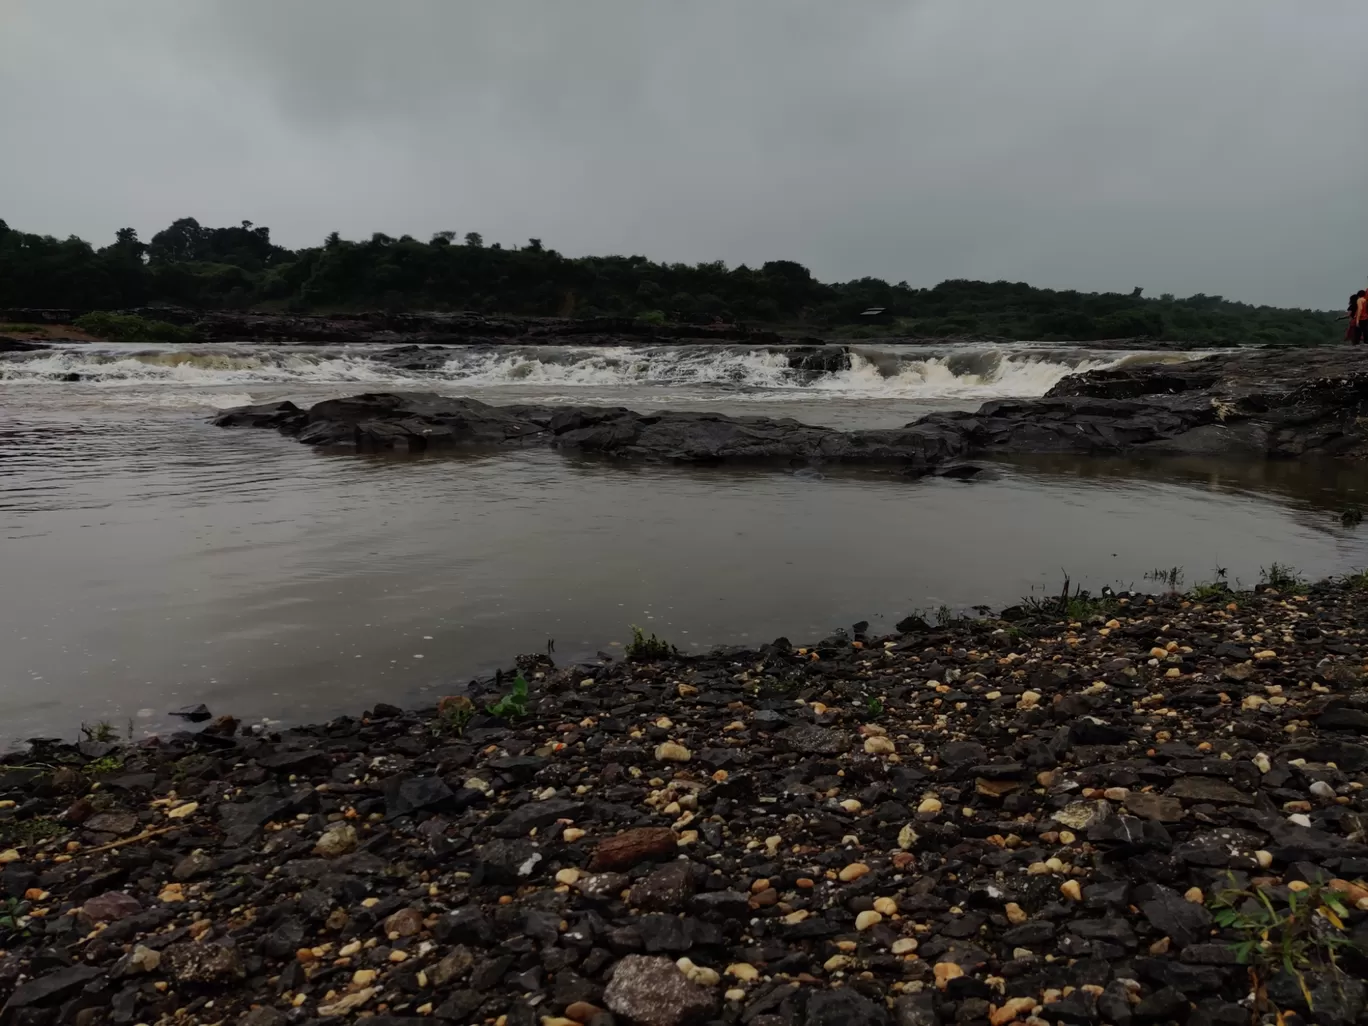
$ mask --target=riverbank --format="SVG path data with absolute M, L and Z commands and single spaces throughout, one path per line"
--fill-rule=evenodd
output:
M 982 1022 L 1249 1023 L 1248 1003 L 1302 1009 L 1304 1022 L 1352 1023 L 1362 1016 L 1368 915 L 1364 661 L 1368 654 L 1368 590 L 1360 577 L 1306 587 L 1283 574 L 1277 590 L 1082 599 L 934 625 L 910 618 L 889 638 L 864 637 L 861 625 L 805 648 L 785 642 L 685 659 L 643 640 L 628 659 L 558 667 L 538 656 L 494 678 L 432 711 L 377 706 L 364 716 L 266 734 L 245 732 L 229 717 L 142 746 L 38 744 L 0 769 L 1 992 L 6 1023 L 246 1022 L 256 1026 L 375 1015 L 374 1025 L 423 1022 L 848 1024 Z M 1281 967 L 1281 952 L 1238 948 L 1267 929 L 1276 946 L 1286 927 L 1301 980 Z

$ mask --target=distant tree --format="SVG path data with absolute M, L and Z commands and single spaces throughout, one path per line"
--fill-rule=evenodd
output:
M 526 248 L 528 252 L 539 253 L 543 252 L 543 247 L 542 240 L 538 238 L 529 238 L 527 247 Z
M 1135 299 L 1141 298 L 1143 291 L 1143 287 L 1134 287 L 1130 294 L 1130 298 Z
M 326 238 L 324 244 L 326 248 L 333 248 L 339 246 L 342 242 L 341 237 L 339 232 L 333 230 Z
M 484 244 L 482 235 L 478 232 L 467 232 L 464 237 L 465 245 L 472 248 L 482 248 Z
M 449 246 L 456 237 L 456 231 L 445 230 L 434 233 L 430 241 L 430 245 L 437 246 Z

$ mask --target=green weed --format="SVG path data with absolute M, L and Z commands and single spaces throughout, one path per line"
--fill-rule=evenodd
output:
M 49 817 L 37 817 L 25 820 L 16 820 L 0 821 L 0 847 L 15 847 L 38 844 L 65 833 L 65 829 L 55 820 Z
M 0 335 L 10 334 L 21 335 L 40 335 L 45 334 L 45 330 L 43 326 L 37 324 L 25 323 L 0 323 Z
M 475 712 L 474 703 L 467 696 L 450 696 L 440 700 L 437 707 L 437 714 L 432 723 L 433 733 L 461 736 Z
M 1175 566 L 1167 569 L 1157 568 L 1145 574 L 1145 579 L 1155 583 L 1164 585 L 1172 592 L 1176 592 L 1184 577 L 1184 571 L 1182 567 Z
M 1286 910 L 1276 906 L 1262 889 L 1240 889 L 1233 887 L 1216 895 L 1213 901 L 1213 916 L 1218 925 L 1237 934 L 1239 938 L 1230 945 L 1240 962 L 1249 965 L 1259 978 L 1259 992 L 1270 977 L 1281 971 L 1296 979 L 1309 1008 L 1313 1007 L 1312 996 L 1304 974 L 1308 972 L 1337 980 L 1342 973 L 1337 960 L 1338 952 L 1354 947 L 1343 922 L 1348 913 L 1341 895 L 1326 887 L 1314 886 L 1299 892 L 1289 889 Z
M 1267 567 L 1260 569 L 1260 582 L 1279 592 L 1292 591 L 1301 587 L 1306 583 L 1304 577 L 1292 566 L 1285 564 L 1274 562 Z
M 519 673 L 516 678 L 510 692 L 501 697 L 498 701 L 488 706 L 487 710 L 490 715 L 507 719 L 521 718 L 527 714 L 527 705 L 529 685 L 523 674 Z
M 873 719 L 883 716 L 885 710 L 883 701 L 879 698 L 875 696 L 870 696 L 867 700 L 865 706 L 866 717 Z
M 89 763 L 85 768 L 86 772 L 93 776 L 101 776 L 117 772 L 123 769 L 124 765 L 123 759 L 114 755 L 109 755 Z
M 1188 597 L 1197 602 L 1209 602 L 1222 601 L 1231 598 L 1233 594 L 1228 585 L 1220 581 L 1195 585 L 1188 593 Z
M 120 740 L 120 735 L 116 728 L 106 721 L 99 721 L 92 725 L 81 724 L 80 731 L 85 737 L 87 741 L 102 743 L 112 743 Z
M 677 649 L 672 645 L 660 639 L 653 633 L 648 639 L 640 627 L 632 625 L 632 641 L 625 649 L 626 658 L 631 661 L 642 662 L 671 658 L 678 654 Z

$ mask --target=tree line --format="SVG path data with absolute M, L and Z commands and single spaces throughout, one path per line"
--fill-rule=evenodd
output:
M 291 250 L 272 243 L 269 228 L 244 221 L 239 226 L 212 228 L 182 217 L 144 243 L 131 227 L 120 230 L 112 244 L 100 248 L 75 236 L 64 239 L 18 231 L 0 220 L 0 307 L 60 307 L 86 312 L 171 304 L 193 308 L 311 312 L 351 310 L 462 310 L 508 315 L 633 317 L 661 323 L 723 321 L 834 332 L 852 337 L 900 334 L 939 337 L 980 335 L 1026 340 L 1077 341 L 1140 337 L 1211 344 L 1238 343 L 1313 344 L 1337 340 L 1342 329 L 1331 312 L 1256 306 L 1209 295 L 1145 297 L 1139 287 L 1128 293 L 1093 293 L 1035 288 L 1024 283 L 952 280 L 924 289 L 871 277 L 836 283 L 821 283 L 800 263 L 777 259 L 756 267 L 654 262 L 643 256 L 566 257 L 534 238 L 517 247 L 486 242 L 479 233 L 438 232 L 426 241 L 377 233 L 359 242 L 331 233 L 320 246 Z M 862 316 L 872 308 L 884 308 L 879 318 Z

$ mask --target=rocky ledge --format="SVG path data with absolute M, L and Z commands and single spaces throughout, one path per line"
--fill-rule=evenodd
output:
M 920 476 L 965 459 L 1009 453 L 1178 453 L 1270 458 L 1313 456 L 1360 457 L 1368 452 L 1368 425 L 1363 416 L 1368 398 L 1368 351 L 1353 348 L 1248 352 L 1179 363 L 1141 365 L 1068 377 L 1042 399 L 989 402 L 976 412 L 936 413 L 897 429 L 846 432 L 801 424 L 794 420 L 679 412 L 640 413 L 620 408 L 489 405 L 474 400 L 419 393 L 363 395 L 321 402 L 305 410 L 288 401 L 228 410 L 215 417 L 219 426 L 271 427 L 308 444 L 368 451 L 395 449 L 417 451 L 456 446 L 513 447 L 543 446 L 629 458 L 696 462 L 770 462 L 794 467 L 827 464 L 873 466 Z
M 1368 694 L 1368 585 L 1358 579 L 1275 592 L 1083 598 L 935 627 L 909 618 L 891 638 L 868 637 L 862 624 L 802 649 L 785 642 L 685 659 L 647 639 L 629 657 L 558 668 L 537 657 L 420 713 L 379 705 L 363 717 L 270 733 L 242 729 L 232 719 L 134 746 L 40 742 L 0 765 L 0 1021 L 26 1026 L 177 1023 L 298 1024 L 569 1026 L 936 1026 L 940 1024 L 1214 1024 L 1364 1022 L 1368 940 Z

